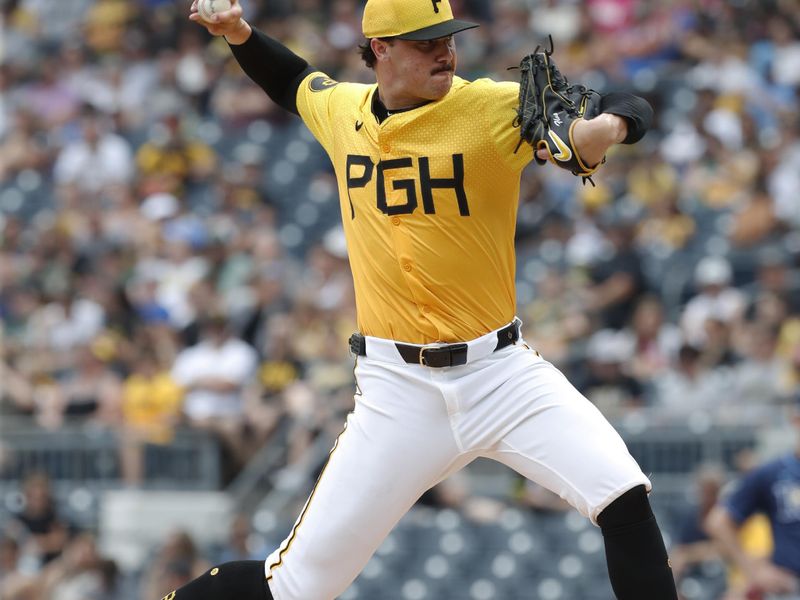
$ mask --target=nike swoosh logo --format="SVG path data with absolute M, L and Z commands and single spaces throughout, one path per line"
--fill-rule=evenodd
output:
M 355 130 L 358 131 L 362 128 L 364 123 L 361 121 L 357 121 L 355 124 Z
M 572 152 L 568 145 L 553 131 L 549 129 L 548 134 L 550 138 L 559 150 L 559 153 L 553 155 L 553 159 L 562 162 L 568 162 L 572 157 Z

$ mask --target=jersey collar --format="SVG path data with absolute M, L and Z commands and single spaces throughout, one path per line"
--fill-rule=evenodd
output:
M 372 98 L 371 109 L 378 122 L 381 123 L 391 116 L 395 114 L 407 112 L 420 108 L 429 104 L 434 101 L 427 101 L 419 105 L 398 110 L 390 111 L 386 108 L 379 96 L 379 89 L 376 87 Z

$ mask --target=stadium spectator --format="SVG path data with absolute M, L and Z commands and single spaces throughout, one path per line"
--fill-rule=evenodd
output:
M 726 389 L 727 382 L 719 377 L 717 373 L 711 372 L 702 364 L 700 350 L 688 344 L 683 344 L 679 350 L 676 362 L 672 367 L 654 379 L 655 403 L 659 410 L 660 415 L 669 419 L 681 421 L 694 412 L 714 413 L 718 411 Z
M 170 375 L 168 366 L 160 362 L 157 353 L 151 348 L 143 347 L 132 365 L 132 371 L 122 384 L 122 427 L 121 464 L 123 480 L 127 485 L 139 486 L 145 481 L 146 453 L 150 445 L 162 446 L 170 443 L 174 436 L 175 429 L 180 422 L 183 391 Z
M 156 222 L 160 231 L 156 239 L 156 251 L 151 254 L 141 253 L 135 268 L 136 275 L 143 280 L 152 280 L 156 282 L 155 296 L 146 301 L 154 302 L 165 310 L 173 327 L 180 329 L 188 327 L 197 317 L 192 297 L 193 288 L 202 284 L 209 275 L 212 266 L 207 256 L 199 251 L 206 239 L 206 232 L 203 226 L 198 227 L 196 219 L 189 216 L 183 219 L 179 200 L 173 194 L 157 193 L 148 196 L 141 205 L 142 214 L 152 221 Z M 212 295 L 206 299 L 212 302 L 216 296 Z
M 751 58 L 761 69 L 761 74 L 768 83 L 774 86 L 782 99 L 791 98 L 792 90 L 800 84 L 800 45 L 792 28 L 791 22 L 776 15 L 769 19 L 767 25 L 767 38 L 754 46 Z
M 74 420 L 85 420 L 97 425 L 108 427 L 116 426 L 119 422 L 121 403 L 121 382 L 118 375 L 107 367 L 99 355 L 99 347 L 86 346 L 75 349 L 77 355 L 75 368 L 64 377 L 59 386 L 59 392 L 54 400 L 55 426 Z
M 740 363 L 741 359 L 737 348 L 734 344 L 734 325 L 723 317 L 711 312 L 705 319 L 702 326 L 703 341 L 700 347 L 700 361 L 703 366 L 711 371 L 734 367 Z
M 265 119 L 281 119 L 281 113 L 271 101 L 257 88 L 251 85 L 250 81 L 231 57 L 227 62 L 221 65 L 221 72 L 210 92 L 209 104 L 213 113 L 224 126 L 240 128 L 260 118 Z
M 49 275 L 55 289 L 46 298 L 31 314 L 28 321 L 28 343 L 42 352 L 49 353 L 53 359 L 54 369 L 63 369 L 72 363 L 71 354 L 75 349 L 88 344 L 102 331 L 106 317 L 104 308 L 89 295 L 87 290 L 64 271 L 70 268 L 66 263 L 75 256 L 68 255 L 57 262 L 50 262 L 45 268 L 49 273 L 40 273 L 43 278 Z M 54 242 L 53 252 L 60 245 L 68 242 L 61 240 Z M 44 261 L 51 250 L 43 249 L 41 257 Z M 60 283 L 61 277 L 66 279 L 65 284 Z
M 694 218 L 681 206 L 679 181 L 677 170 L 655 154 L 639 158 L 640 163 L 632 169 L 627 179 L 628 192 L 636 203 L 641 203 L 646 211 L 636 233 L 636 245 L 650 255 L 662 257 L 671 255 L 687 247 L 694 238 L 697 228 Z M 654 165 L 649 161 L 656 161 Z
M 16 599 L 22 597 L 27 593 L 33 593 L 35 579 L 32 573 L 26 573 L 23 568 L 19 543 L 12 537 L 4 536 L 0 538 L 0 598 Z
M 257 560 L 263 557 L 269 549 L 264 540 L 253 531 L 250 519 L 245 514 L 238 514 L 232 519 L 226 544 L 219 550 L 217 558 L 213 560 L 214 564 L 222 564 L 228 562 L 240 560 Z
M 19 100 L 39 120 L 45 131 L 58 130 L 76 117 L 79 113 L 81 106 L 80 98 L 75 94 L 61 77 L 59 59 L 56 55 L 49 53 L 41 57 L 35 79 L 21 89 Z
M 151 131 L 149 139 L 138 148 L 135 158 L 139 173 L 139 189 L 142 194 L 164 193 L 183 194 L 192 183 L 200 182 L 209 178 L 217 164 L 215 152 L 208 145 L 185 132 L 185 119 L 180 113 L 178 107 L 166 109 L 166 113 Z
M 732 285 L 732 267 L 725 258 L 714 256 L 707 256 L 697 264 L 694 274 L 694 282 L 698 293 L 688 300 L 681 316 L 681 327 L 686 340 L 697 347 L 702 347 L 707 340 L 706 322 L 711 318 L 733 325 L 740 319 L 745 307 L 745 299 L 743 293 Z
M 109 130 L 109 125 L 107 120 L 90 108 L 85 108 L 82 113 L 80 137 L 64 146 L 56 159 L 54 167 L 54 181 L 60 185 L 75 185 L 83 196 L 96 194 L 103 188 L 111 185 L 128 183 L 133 176 L 132 153 L 129 143 L 122 137 Z
M 644 404 L 644 391 L 640 382 L 625 372 L 625 366 L 631 360 L 634 350 L 624 333 L 607 329 L 603 329 L 593 334 L 587 345 L 587 363 L 584 371 L 586 375 L 582 381 L 576 381 L 576 387 L 609 418 L 617 418 Z
M 705 530 L 705 519 L 717 503 L 721 489 L 726 481 L 726 472 L 717 465 L 703 465 L 694 472 L 691 503 L 678 518 L 678 524 L 670 554 L 674 575 L 679 586 L 682 578 L 704 564 L 710 562 L 718 562 L 722 560 L 720 552 Z
M 72 526 L 58 514 L 55 499 L 51 491 L 49 479 L 44 474 L 34 473 L 26 478 L 23 484 L 23 507 L 14 513 L 4 529 L 7 536 L 19 541 L 21 545 L 21 552 L 25 558 L 33 563 L 35 571 L 60 556 L 67 545 Z
M 171 376 L 184 391 L 183 413 L 191 426 L 212 431 L 221 438 L 232 455 L 234 463 L 239 466 L 246 453 L 246 448 L 243 443 L 246 389 L 253 382 L 257 365 L 257 354 L 252 347 L 232 335 L 226 318 L 220 314 L 208 316 L 201 324 L 199 343 L 180 352 L 176 358 L 171 370 Z
M 740 419 L 751 419 L 760 413 L 765 420 L 774 412 L 780 401 L 784 400 L 795 390 L 787 387 L 785 377 L 786 363 L 777 353 L 778 330 L 774 326 L 756 321 L 747 323 L 744 327 L 743 338 L 743 360 L 734 369 L 735 405 L 749 415 Z
M 140 593 L 140 598 L 161 598 L 172 590 L 200 575 L 209 567 L 209 563 L 203 556 L 190 534 L 180 529 L 169 534 L 153 558 L 147 569 Z
M 28 379 L 10 364 L 4 355 L 9 354 L 0 350 L 0 381 L 4 382 L 0 393 L 0 414 L 11 415 L 33 415 L 35 408 L 34 387 Z
M 755 280 L 750 284 L 744 287 L 750 298 L 752 303 L 757 302 L 767 294 L 773 294 L 784 302 L 786 311 L 796 313 L 800 311 L 800 274 L 793 268 L 791 255 L 781 248 L 769 245 L 761 248 L 756 255 L 755 266 Z M 773 325 L 778 325 L 788 316 L 784 313 L 775 315 L 763 315 L 771 320 Z
M 273 343 L 270 339 L 273 329 L 270 325 L 270 321 L 274 316 L 286 314 L 290 306 L 286 280 L 288 270 L 278 261 L 270 261 L 252 276 L 251 284 L 254 289 L 254 296 L 252 305 L 243 310 L 241 314 L 243 339 L 261 352 L 277 360 L 281 359 L 283 353 L 280 348 L 271 348 Z
M 587 290 L 586 309 L 598 316 L 598 328 L 622 329 L 627 325 L 637 302 L 647 289 L 642 268 L 641 259 L 634 246 L 635 232 L 635 221 L 630 215 L 622 214 L 616 207 L 602 213 L 600 225 L 609 244 L 590 270 L 592 284 Z
M 566 274 L 560 272 L 556 269 L 548 269 L 536 283 L 536 295 L 528 304 L 521 308 L 521 317 L 527 329 L 530 329 L 538 351 L 552 363 L 565 366 L 570 358 L 570 352 L 574 343 L 591 330 L 589 319 L 582 309 L 582 305 L 579 299 L 580 286 Z
M 790 228 L 796 228 L 800 223 L 800 218 L 798 210 L 800 203 L 795 192 L 800 186 L 800 146 L 797 137 L 797 127 L 791 124 L 790 116 L 785 123 L 776 124 L 779 130 L 774 133 L 776 139 L 765 154 L 768 158 L 766 166 L 767 178 L 767 189 L 774 201 L 775 213 L 783 227 Z
M 60 557 L 48 564 L 42 572 L 41 578 L 38 582 L 41 597 L 53 600 L 82 600 L 90 598 L 114 597 L 118 592 L 118 569 L 116 563 L 101 556 L 97 547 L 95 538 L 91 534 L 83 533 L 71 540 Z
M 746 579 L 748 592 L 754 598 L 764 594 L 797 594 L 800 590 L 800 437 L 796 450 L 755 468 L 739 479 L 733 488 L 710 513 L 705 522 L 708 532 L 718 544 L 724 555 L 743 572 Z M 748 518 L 757 512 L 768 516 L 774 541 L 773 554 L 767 559 L 754 558 L 745 552 L 737 536 L 737 531 Z M 796 406 L 792 407 L 791 419 L 800 434 L 800 397 Z
M 752 191 L 748 194 L 746 199 L 737 209 L 733 216 L 733 221 L 728 236 L 731 242 L 735 247 L 748 249 L 768 241 L 780 227 L 775 211 L 773 199 L 769 194 L 766 185 L 766 180 L 762 177 L 758 177 Z
M 657 296 L 648 295 L 641 298 L 637 304 L 629 327 L 624 332 L 624 337 L 631 349 L 630 362 L 630 374 L 642 383 L 649 383 L 656 377 L 664 373 L 675 361 L 681 342 L 681 335 L 677 326 L 667 321 L 664 313 L 665 309 L 663 303 Z
M 49 143 L 40 121 L 30 108 L 21 107 L 10 114 L 9 122 L 6 126 L 7 130 L 4 135 L 0 136 L 0 181 L 7 181 L 21 172 L 26 170 L 41 171 L 48 168 L 54 154 L 54 148 Z

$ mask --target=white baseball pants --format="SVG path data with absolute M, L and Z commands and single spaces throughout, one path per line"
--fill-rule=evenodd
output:
M 468 364 L 456 367 L 432 368 L 404 363 L 392 341 L 367 337 L 367 357 L 357 357 L 355 407 L 291 533 L 266 560 L 266 577 L 275 600 L 332 600 L 349 586 L 396 523 L 428 489 L 480 456 L 495 459 L 558 494 L 592 521 L 618 496 L 637 485 L 651 486 L 620 437 L 598 410 L 569 383 L 562 373 L 522 341 L 493 353 L 498 338 L 494 331 L 469 343 Z

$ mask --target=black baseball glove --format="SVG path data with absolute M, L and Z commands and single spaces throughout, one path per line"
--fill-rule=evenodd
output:
M 599 93 L 582 85 L 570 84 L 560 72 L 552 60 L 553 46 L 550 38 L 550 50 L 537 50 L 523 58 L 519 66 L 521 74 L 519 104 L 514 125 L 520 128 L 520 140 L 517 151 L 524 141 L 531 145 L 535 151 L 546 148 L 551 162 L 583 178 L 585 183 L 603 162 L 593 166 L 585 164 L 574 146 L 572 132 L 575 123 L 581 118 L 590 119 L 600 114 L 601 97 Z M 538 164 L 547 162 L 534 154 Z

